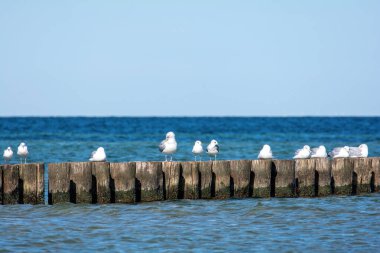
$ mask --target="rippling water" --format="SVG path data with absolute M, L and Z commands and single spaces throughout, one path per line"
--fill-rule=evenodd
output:
M 204 200 L 144 203 L 136 205 L 78 205 L 70 204 L 50 206 L 46 205 L 31 206 L 27 205 L 0 206 L 0 251 L 22 251 L 26 252 L 41 251 L 137 251 L 166 252 L 193 251 L 197 252 L 216 251 L 232 252 L 241 251 L 378 251 L 380 247 L 380 193 L 367 196 L 335 197 L 304 199 L 254 199 L 211 201 Z M 324 144 L 329 150 L 335 146 L 368 144 L 370 156 L 380 156 L 380 118 L 368 118 L 0 118 L 0 147 L 4 149 L 10 145 L 15 149 L 22 140 L 28 144 L 30 152 L 30 161 L 58 162 L 63 161 L 86 161 L 91 151 L 100 146 L 105 147 L 109 161 L 152 160 L 162 160 L 157 147 L 167 131 L 175 131 L 180 148 L 175 158 L 179 160 L 192 160 L 191 148 L 195 139 L 201 139 L 205 144 L 214 138 L 219 141 L 221 152 L 219 159 L 254 159 L 263 144 L 271 144 L 275 156 L 282 159 L 292 157 L 294 150 L 306 144 L 313 146 Z
M 172 252 L 187 251 L 201 252 L 212 251 L 234 252 L 241 251 L 341 251 L 377 251 L 380 247 L 380 193 L 369 196 L 333 197 L 310 199 L 253 199 L 210 201 L 205 200 L 144 203 L 136 205 L 78 205 L 70 204 L 51 206 L 30 206 L 26 205 L 10 206 L 0 206 L 0 233 L 1 251 L 39 251 L 43 250 L 56 251 L 130 251 L 168 251 Z

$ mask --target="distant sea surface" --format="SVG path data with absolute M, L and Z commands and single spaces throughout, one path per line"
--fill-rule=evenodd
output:
M 312 251 L 351 252 L 378 251 L 380 247 L 380 193 L 364 196 L 336 197 L 305 199 L 248 199 L 177 201 L 157 202 L 132 205 L 82 205 L 66 204 L 50 206 L 46 205 L 32 206 L 28 205 L 0 206 L 0 252 L 28 252 L 51 251 L 84 252 L 95 251 L 130 252 L 210 252 L 266 251 L 291 252 Z M 363 143 L 369 145 L 369 156 L 380 156 L 380 117 L 326 117 L 262 118 L 228 117 L 140 118 L 106 117 L 102 118 L 80 117 L 65 118 L 61 117 L 24 117 L 19 118 L 0 118 L 0 148 L 12 147 L 15 153 L 20 142 L 26 142 L 30 153 L 29 162 L 45 162 L 86 161 L 93 150 L 100 146 L 105 148 L 108 161 L 164 160 L 158 149 L 158 145 L 168 131 L 175 131 L 179 150 L 173 159 L 184 161 L 193 159 L 191 149 L 195 140 L 201 140 L 205 147 L 213 138 L 220 143 L 220 160 L 241 159 L 255 159 L 263 144 L 271 145 L 275 158 L 290 159 L 296 150 L 306 144 L 313 146 L 325 145 L 329 151 L 336 146 L 357 146 Z M 11 163 L 18 162 L 16 154 Z M 203 160 L 209 159 L 204 155 Z

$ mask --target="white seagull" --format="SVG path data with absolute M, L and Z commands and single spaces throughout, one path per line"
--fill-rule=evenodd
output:
M 368 146 L 366 144 L 362 144 L 358 147 L 349 147 L 349 157 L 368 157 Z
M 326 158 L 327 156 L 327 154 L 325 146 L 321 145 L 321 146 L 314 148 L 311 149 L 311 157 L 314 158 Z
M 259 153 L 258 158 L 259 159 L 272 159 L 273 157 L 272 151 L 270 146 L 266 144 L 265 144 Z
M 345 147 L 338 147 L 334 148 L 330 153 L 329 151 L 329 156 L 333 158 L 344 158 L 349 157 L 349 149 L 351 149 L 347 146 L 343 146 Z
M 106 161 L 106 155 L 105 151 L 103 147 L 99 147 L 96 151 L 93 151 L 89 160 L 89 161 L 100 162 Z
M 310 158 L 311 154 L 310 146 L 306 145 L 301 149 L 298 149 L 295 153 L 295 157 L 294 155 L 293 159 L 303 159 Z
M 25 143 L 22 142 L 18 147 L 17 154 L 20 158 L 21 164 L 22 162 L 23 157 L 26 164 L 26 160 L 28 155 L 29 154 L 28 149 Z
M 4 150 L 3 156 L 4 160 L 6 163 L 10 161 L 11 160 L 13 156 L 13 152 L 11 148 L 12 147 L 8 147 L 8 148 Z
M 194 153 L 195 162 L 198 155 L 199 155 L 200 158 L 200 162 L 201 160 L 201 156 L 200 156 L 203 152 L 203 149 L 201 141 L 197 140 L 198 141 L 195 141 L 192 151 L 193 155 Z
M 167 161 L 167 155 L 170 155 L 170 161 L 172 161 L 172 155 L 176 152 L 177 148 L 177 143 L 175 139 L 175 134 L 172 132 L 168 132 L 166 135 L 166 139 L 162 141 L 159 145 L 159 149 L 161 153 L 165 154 L 165 161 Z
M 213 155 L 216 161 L 216 157 L 219 152 L 219 146 L 217 141 L 216 140 L 212 140 L 208 146 L 207 147 L 207 152 L 210 157 L 210 161 L 211 159 L 211 158 Z

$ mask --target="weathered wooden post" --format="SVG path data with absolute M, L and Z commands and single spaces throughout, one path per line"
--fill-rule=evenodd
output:
M 111 196 L 112 202 L 119 203 L 135 203 L 135 186 L 136 166 L 136 162 L 127 162 L 123 163 L 110 163 L 111 187 Z
M 296 190 L 297 196 L 304 197 L 313 197 L 317 195 L 316 189 L 315 180 L 315 160 L 313 159 L 296 159 L 295 162 L 295 170 L 296 186 Z
M 315 161 L 315 182 L 318 186 L 316 195 L 320 197 L 325 196 L 327 196 L 331 194 L 331 161 L 326 158 L 313 158 Z
M 92 170 L 90 162 L 75 162 L 70 164 L 70 201 L 74 203 L 93 203 L 92 188 Z
M 19 189 L 22 190 L 22 199 L 19 199 L 20 203 L 29 204 L 44 204 L 44 163 L 34 163 L 32 164 L 27 164 L 15 165 L 19 167 Z
M 70 163 L 52 163 L 48 165 L 48 203 L 51 204 L 70 202 Z
M 212 166 L 212 171 L 215 176 L 215 191 L 214 198 L 219 199 L 225 199 L 231 197 L 231 176 L 230 161 L 213 161 Z
M 371 184 L 373 188 L 372 190 L 375 192 L 380 192 L 380 158 L 378 157 L 374 158 L 370 158 L 371 160 L 371 169 L 372 173 L 371 180 Z
M 19 166 L 17 165 L 4 165 L 2 166 L 3 174 L 3 204 L 16 204 L 20 202 L 20 198 L 22 194 L 22 191 L 19 191 Z
M 166 200 L 170 200 L 179 199 L 179 197 L 182 197 L 180 193 L 180 192 L 183 188 L 182 184 L 182 180 L 180 183 L 181 171 L 181 163 L 179 162 L 162 162 L 162 169 L 164 177 L 164 199 Z
M 110 178 L 110 163 L 108 162 L 93 162 L 91 163 L 92 173 L 92 203 L 97 203 L 102 204 L 111 203 L 111 199 Z
M 3 204 L 3 165 L 0 165 L 0 204 Z
M 199 192 L 200 196 L 199 197 L 203 199 L 208 199 L 212 197 L 215 193 L 215 180 L 214 175 L 212 171 L 212 164 L 211 160 L 206 162 L 198 162 L 199 166 L 198 168 L 199 170 L 199 180 L 200 190 Z
M 163 174 L 162 167 L 162 162 L 136 162 L 136 179 L 135 183 L 136 193 L 136 202 L 144 202 L 164 200 Z
M 369 158 L 354 158 L 354 173 L 356 173 L 357 179 L 357 185 L 356 194 L 361 194 L 370 193 L 371 191 L 371 181 L 372 169 L 371 171 L 372 165 L 372 160 Z
M 354 173 L 354 160 L 350 158 L 337 158 L 332 161 L 331 170 L 333 189 L 333 193 L 339 195 L 349 195 L 356 194 L 355 188 L 356 180 Z
M 231 176 L 230 174 L 231 180 L 230 179 L 231 190 L 231 194 L 233 197 L 240 198 L 244 198 L 249 197 L 250 180 L 251 174 L 251 167 L 252 161 L 246 160 L 235 160 L 230 162 L 230 170 Z
M 295 161 L 293 160 L 275 160 L 274 163 L 276 171 L 275 184 L 275 197 L 294 197 L 295 195 L 294 185 L 295 181 Z
M 200 198 L 199 193 L 200 189 L 199 180 L 199 171 L 198 167 L 199 163 L 197 162 L 192 162 L 188 161 L 190 162 L 182 162 L 181 164 L 182 170 L 182 174 L 184 181 L 184 198 L 187 199 L 198 199 Z
M 253 182 L 251 182 L 252 186 L 252 197 L 259 198 L 267 198 L 271 197 L 271 182 L 272 174 L 274 167 L 272 160 L 253 160 L 251 169 Z

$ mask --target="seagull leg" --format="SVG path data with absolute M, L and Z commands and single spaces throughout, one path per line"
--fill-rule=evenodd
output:
M 194 156 L 195 162 L 196 160 L 196 156 Z
M 171 155 L 170 160 L 171 162 L 173 157 Z
M 167 155 L 165 155 L 165 161 L 167 161 Z
M 215 156 L 215 162 L 216 160 L 216 154 Z

